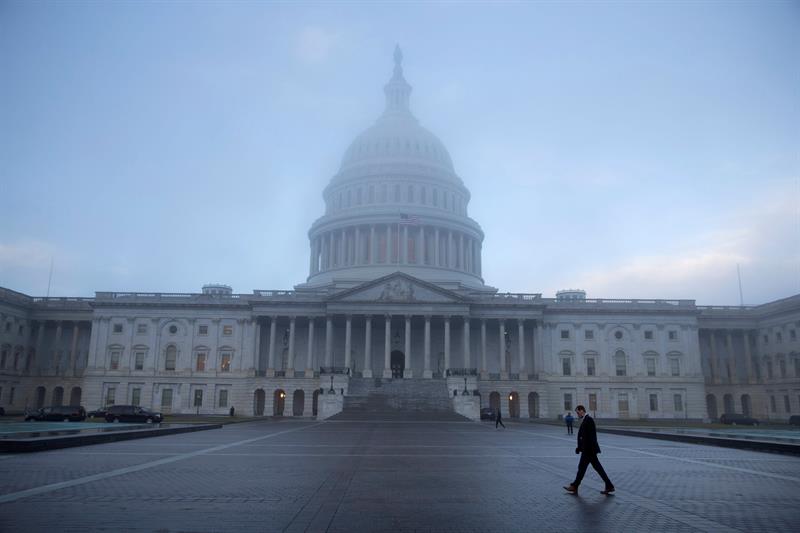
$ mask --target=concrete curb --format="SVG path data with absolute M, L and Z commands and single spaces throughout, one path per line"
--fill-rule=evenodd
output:
M 621 435 L 689 443 L 750 450 L 763 452 L 796 455 L 800 455 L 800 445 L 786 443 L 726 438 L 709 436 L 668 433 L 659 433 L 613 428 L 598 428 L 599 432 Z
M 82 435 L 63 435 L 48 437 L 0 439 L 0 452 L 25 453 L 96 444 L 177 434 L 223 428 L 221 424 L 197 424 L 178 427 L 161 428 L 157 427 L 135 430 L 98 433 Z

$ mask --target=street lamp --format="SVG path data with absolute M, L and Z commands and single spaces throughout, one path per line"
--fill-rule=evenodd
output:
M 334 376 L 332 374 L 330 377 L 330 388 L 328 392 L 330 394 L 335 394 L 335 391 L 333 387 Z

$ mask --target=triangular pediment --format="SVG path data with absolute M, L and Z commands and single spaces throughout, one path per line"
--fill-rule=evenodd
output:
M 402 303 L 461 303 L 465 300 L 458 294 L 401 272 L 397 272 L 346 290 L 331 297 L 329 301 L 348 302 L 379 302 Z

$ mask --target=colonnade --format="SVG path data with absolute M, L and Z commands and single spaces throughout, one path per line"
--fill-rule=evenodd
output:
M 310 270 L 311 275 L 335 268 L 375 264 L 422 265 L 443 267 L 481 275 L 481 240 L 467 232 L 429 226 L 397 223 L 362 225 L 331 230 L 317 235 L 311 239 Z
M 507 362 L 506 326 L 516 327 L 519 379 L 527 379 L 530 370 L 525 345 L 526 322 L 533 322 L 523 318 L 473 318 L 468 316 L 398 315 L 335 315 L 344 321 L 344 367 L 348 369 L 359 365 L 364 377 L 392 377 L 391 360 L 393 349 L 393 333 L 403 333 L 402 346 L 406 364 L 404 377 L 414 377 L 410 362 L 422 356 L 422 377 L 431 379 L 434 375 L 431 356 L 432 338 L 433 334 L 431 325 L 434 318 L 442 322 L 443 365 L 442 372 L 455 368 L 479 368 L 482 374 L 488 374 L 489 358 L 495 356 L 499 359 L 500 379 L 508 379 L 510 372 Z M 324 345 L 319 366 L 334 367 L 334 315 L 316 316 L 273 315 L 256 319 L 255 354 L 258 361 L 262 353 L 261 342 L 263 328 L 268 328 L 265 335 L 267 344 L 266 351 L 267 362 L 266 375 L 270 377 L 281 371 L 287 378 L 294 375 L 297 357 L 305 357 L 306 376 L 315 369 L 315 349 L 316 322 L 325 320 Z M 373 368 L 373 329 L 382 322 L 383 328 L 383 368 Z M 363 321 L 364 348 L 362 354 L 356 354 L 362 361 L 353 361 L 353 320 Z M 412 351 L 412 322 L 414 318 L 424 320 L 422 354 Z M 473 322 L 480 322 L 480 360 L 474 359 L 471 353 Z M 487 336 L 488 322 L 496 323 L 498 341 L 495 354 L 490 354 L 487 348 Z M 307 348 L 304 354 L 297 353 L 296 346 L 300 319 L 306 324 Z M 460 326 L 462 338 L 460 354 L 454 354 L 452 348 L 452 330 L 454 325 Z M 282 342 L 287 351 L 285 365 L 278 361 L 278 335 L 284 335 Z M 402 325 L 399 329 L 393 329 L 393 320 L 400 318 Z M 280 320 L 282 331 L 277 331 Z
M 730 383 L 734 384 L 751 383 L 756 383 L 761 380 L 763 375 L 758 365 L 755 338 L 756 333 L 747 329 L 703 329 L 707 337 L 709 351 L 705 355 L 708 361 L 709 372 L 707 376 L 707 381 L 713 384 Z M 737 359 L 737 351 L 735 347 L 735 339 L 740 340 L 742 348 L 744 367 L 744 379 L 740 379 L 740 372 Z
M 64 321 L 31 320 L 25 322 L 22 339 L 16 338 L 21 335 L 3 336 L 0 343 L 0 369 L 6 370 L 29 371 L 34 370 L 57 374 L 76 373 L 78 342 L 82 329 L 91 329 L 91 322 L 78 320 Z M 50 338 L 46 342 L 45 338 L 48 322 L 55 322 L 55 327 Z M 62 354 L 67 346 L 67 360 L 62 362 Z M 64 342 L 69 339 L 68 344 Z M 45 352 L 49 348 L 49 353 Z

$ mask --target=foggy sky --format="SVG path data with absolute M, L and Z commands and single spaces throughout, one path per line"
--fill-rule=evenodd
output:
M 0 285 L 32 295 L 45 295 L 51 258 L 54 264 L 51 296 L 92 296 L 95 290 L 197 292 L 205 282 L 223 282 L 244 294 L 256 289 L 290 289 L 308 276 L 308 228 L 323 213 L 322 190 L 336 172 L 348 144 L 380 115 L 395 42 L 403 47 L 405 77 L 412 86 L 411 107 L 417 119 L 443 141 L 472 197 L 468 212 L 484 229 L 484 281 L 502 291 L 553 294 L 560 288 L 583 288 L 591 298 L 695 298 L 699 304 L 739 304 L 736 264 L 740 264 L 745 304 L 760 303 L 800 293 L 800 5 L 795 2 L 631 3 L 443 3 L 439 4 L 281 3 L 2 2 L 0 16 Z

